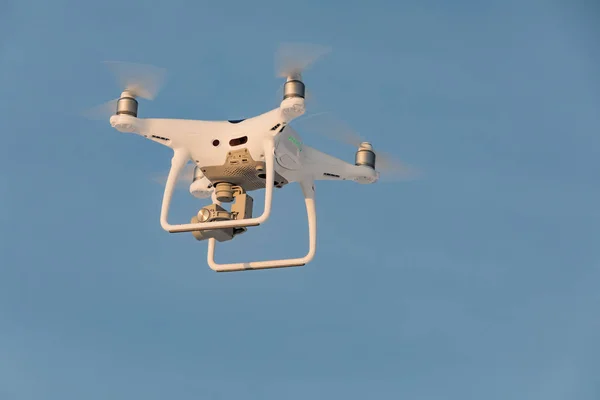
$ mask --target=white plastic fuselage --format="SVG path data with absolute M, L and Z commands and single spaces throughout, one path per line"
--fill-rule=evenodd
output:
M 188 158 L 199 167 L 222 165 L 225 161 L 229 152 L 242 148 L 246 148 L 254 160 L 264 160 L 264 137 L 273 135 L 275 150 L 275 171 L 289 182 L 299 182 L 307 179 L 316 180 L 351 180 L 361 183 L 374 183 L 378 178 L 378 173 L 369 167 L 354 165 L 324 153 L 304 144 L 298 133 L 288 124 L 292 118 L 279 107 L 264 114 L 238 122 L 173 119 L 138 118 L 127 115 L 113 115 L 110 120 L 112 126 L 121 132 L 134 133 L 175 150 L 184 151 Z M 212 182 L 204 178 L 193 183 L 189 191 L 199 197 L 205 197 L 211 190 Z M 244 138 L 241 145 L 239 138 Z

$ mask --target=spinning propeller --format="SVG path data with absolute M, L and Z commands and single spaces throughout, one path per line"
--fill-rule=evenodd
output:
M 331 50 L 329 47 L 305 43 L 284 43 L 279 46 L 275 56 L 275 63 L 276 77 L 282 78 L 286 78 L 286 83 L 278 88 L 277 93 L 279 99 L 283 98 L 287 82 L 294 81 L 298 81 L 303 82 L 303 73 L 307 70 L 319 59 L 328 54 Z M 306 101 L 314 101 L 314 96 L 312 91 L 304 89 L 304 97 Z
M 312 66 L 317 60 L 331 51 L 329 47 L 303 43 L 285 43 L 280 46 L 276 54 L 276 61 L 275 59 L 277 77 L 301 80 L 303 72 Z
M 302 119 L 298 119 L 296 123 L 307 129 L 303 129 L 329 138 L 338 142 L 350 145 L 356 148 L 368 149 L 374 152 L 376 157 L 375 164 L 375 168 L 380 174 L 380 181 L 396 181 L 416 179 L 419 175 L 417 170 L 407 165 L 400 161 L 394 156 L 388 153 L 377 150 L 364 138 L 352 129 L 348 124 L 336 118 L 330 112 L 323 112 L 308 116 Z
M 153 100 L 157 95 L 164 83 L 166 75 L 165 69 L 149 65 L 114 61 L 105 63 L 114 74 L 122 91 L 121 97 L 141 98 L 149 100 Z M 116 113 L 119 98 L 104 103 L 89 110 L 83 113 L 89 118 L 96 119 L 107 119 Z
M 184 168 L 178 178 L 176 186 L 177 189 L 187 189 L 193 181 L 195 176 L 196 169 L 196 165 L 192 163 L 188 163 Z M 154 181 L 162 185 L 166 185 L 168 173 L 164 173 L 154 177 Z

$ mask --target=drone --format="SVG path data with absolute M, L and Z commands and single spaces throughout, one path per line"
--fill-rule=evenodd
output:
M 306 87 L 302 75 L 314 60 L 328 52 L 328 48 L 298 44 L 290 44 L 280 48 L 278 77 L 285 79 L 280 106 L 260 115 L 245 119 L 217 121 L 138 117 L 138 98 L 154 100 L 165 70 L 147 65 L 116 62 L 109 63 L 121 81 L 122 92 L 119 98 L 105 104 L 111 107 L 110 125 L 121 133 L 132 133 L 172 149 L 171 167 L 166 180 L 160 215 L 160 226 L 169 233 L 189 232 L 199 241 L 208 241 L 207 264 L 215 272 L 227 272 L 303 266 L 314 260 L 317 244 L 317 223 L 315 203 L 315 181 L 348 181 L 360 184 L 373 184 L 379 180 L 376 151 L 368 141 L 359 141 L 352 164 L 306 145 L 290 123 L 306 113 Z M 270 216 L 274 192 L 292 183 L 298 183 L 303 193 L 308 223 L 309 249 L 304 257 L 286 259 L 220 264 L 215 261 L 216 243 L 230 241 L 247 231 L 249 227 L 256 227 L 266 222 Z M 212 204 L 202 207 L 189 223 L 173 223 L 169 221 L 169 211 L 176 186 L 189 162 L 193 166 L 189 191 L 195 198 L 212 200 Z M 255 217 L 252 198 L 249 193 L 264 188 L 264 211 Z

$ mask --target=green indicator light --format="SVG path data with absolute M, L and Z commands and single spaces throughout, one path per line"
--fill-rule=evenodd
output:
M 291 142 L 300 150 L 298 151 L 302 151 L 302 143 L 298 141 L 295 137 L 289 135 L 288 140 Z

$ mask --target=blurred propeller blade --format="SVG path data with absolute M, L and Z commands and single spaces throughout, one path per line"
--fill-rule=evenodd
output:
M 314 44 L 302 43 L 282 43 L 279 48 L 276 54 L 276 76 L 281 78 L 294 77 L 301 77 L 302 73 L 315 63 L 319 59 L 331 51 L 329 47 Z
M 409 166 L 401 161 L 393 155 L 386 152 L 375 150 L 376 156 L 376 169 L 381 173 L 381 180 L 386 181 L 405 181 L 418 179 L 421 175 L 419 171 L 413 167 Z
M 157 95 L 164 83 L 166 74 L 165 69 L 149 65 L 114 61 L 108 61 L 104 63 L 115 75 L 121 91 L 126 91 L 135 97 L 143 98 L 149 100 L 153 100 Z M 91 119 L 107 119 L 116 113 L 118 98 L 91 108 L 82 113 L 84 117 Z
M 364 142 L 370 142 L 356 132 L 346 123 L 335 117 L 329 112 L 322 112 L 297 119 L 294 123 L 299 124 L 302 129 L 307 131 L 327 137 L 335 141 L 349 145 L 358 148 Z M 381 177 L 380 180 L 387 181 L 409 180 L 415 179 L 420 175 L 417 170 L 405 164 L 392 155 L 388 153 L 380 151 L 374 145 L 374 151 L 376 155 L 376 170 L 380 172 Z
M 94 120 L 104 120 L 108 119 L 115 114 L 117 106 L 118 99 L 114 99 L 107 102 L 97 106 L 91 108 L 86 110 L 82 113 L 84 117 Z
M 176 185 L 176 189 L 190 188 L 189 187 L 193 181 L 194 176 L 194 172 L 196 165 L 192 163 L 188 163 L 184 168 L 179 177 Z M 166 174 L 162 174 L 153 178 L 155 182 L 162 185 L 166 185 L 168 174 L 167 172 Z
M 113 61 L 106 61 L 105 63 L 112 71 L 116 77 L 122 91 L 127 91 L 136 97 L 152 100 L 157 96 L 165 81 L 166 73 L 166 69 L 149 65 L 125 62 Z
M 281 78 L 303 80 L 302 74 L 316 62 L 317 60 L 330 52 L 331 48 L 319 45 L 306 43 L 282 43 L 277 50 L 275 57 L 275 62 L 276 76 Z M 305 87 L 305 103 L 314 106 L 315 98 L 313 91 Z M 277 91 L 278 103 L 283 100 L 283 85 L 280 85 Z

